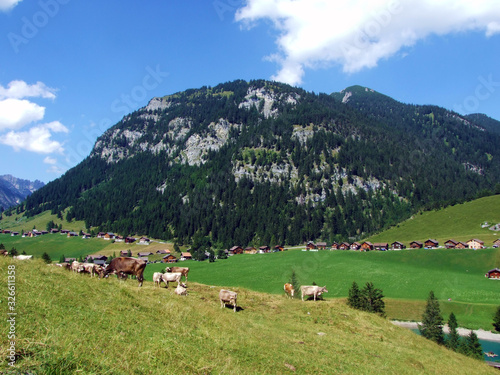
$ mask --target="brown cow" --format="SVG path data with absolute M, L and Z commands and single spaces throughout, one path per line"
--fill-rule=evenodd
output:
M 108 274 L 115 273 L 121 278 L 125 278 L 125 276 L 130 275 L 135 275 L 139 283 L 139 287 L 141 287 L 144 279 L 143 274 L 145 268 L 147 263 L 145 260 L 143 260 L 127 257 L 119 257 L 113 259 L 107 267 L 101 272 L 100 277 L 106 277 Z
M 181 275 L 185 277 L 185 282 L 187 283 L 189 268 L 187 267 L 168 267 L 164 270 L 167 272 L 179 272 L 183 274 Z
M 291 283 L 288 283 L 284 284 L 284 290 L 287 296 L 287 297 L 292 298 L 294 297 L 294 288 L 292 284 Z
M 236 312 L 237 310 L 237 293 L 232 291 L 221 289 L 219 293 L 219 297 L 221 304 L 221 308 L 225 308 L 226 307 L 226 303 L 229 303 L 233 305 L 233 311 Z

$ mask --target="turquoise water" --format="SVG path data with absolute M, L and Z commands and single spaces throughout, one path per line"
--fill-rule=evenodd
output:
M 482 347 L 483 352 L 485 353 L 492 352 L 498 355 L 498 356 L 493 358 L 491 357 L 487 357 L 485 354 L 483 357 L 485 361 L 494 362 L 499 362 L 500 364 L 500 344 L 499 342 L 484 340 L 479 339 L 479 341 Z M 410 330 L 416 333 L 420 335 L 420 331 L 417 329 L 412 329 Z

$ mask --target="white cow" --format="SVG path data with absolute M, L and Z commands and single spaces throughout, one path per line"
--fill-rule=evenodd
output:
M 82 268 L 79 268 L 82 270 L 76 272 L 79 272 L 90 273 L 91 277 L 100 273 L 101 269 L 102 268 L 98 265 L 93 263 L 80 263 Z
M 155 285 L 156 288 L 156 286 L 160 287 L 161 282 L 163 281 L 162 279 L 163 273 L 159 272 L 155 272 L 153 275 L 153 281 Z
M 229 303 L 233 305 L 233 311 L 236 312 L 237 308 L 237 293 L 232 291 L 221 289 L 219 293 L 219 297 L 221 304 L 221 308 L 225 308 L 226 307 L 226 303 Z
M 23 260 L 28 260 L 33 258 L 33 255 L 16 255 L 18 256 L 13 256 L 14 259 Z
M 314 296 L 314 301 L 316 301 L 317 297 L 324 293 L 328 292 L 325 285 L 323 288 L 315 285 L 313 286 L 301 286 L 301 293 L 302 301 L 304 301 L 304 296 Z
M 177 282 L 179 286 L 182 275 L 182 273 L 178 272 L 174 272 L 170 273 L 168 272 L 163 274 L 162 275 L 162 279 L 168 289 L 168 286 L 169 282 Z
M 187 288 L 180 284 L 176 287 L 175 292 L 178 295 L 186 295 L 187 297 Z
M 78 273 L 83 272 L 84 268 L 83 263 L 81 263 L 77 261 L 73 261 L 71 265 L 71 270 Z

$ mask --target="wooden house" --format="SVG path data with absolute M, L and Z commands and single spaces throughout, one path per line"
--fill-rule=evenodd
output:
M 104 234 L 104 236 L 102 238 L 105 240 L 111 240 L 115 238 L 115 234 L 113 233 L 107 232 L 109 233 Z
M 170 250 L 166 249 L 159 249 L 161 250 L 157 250 L 156 253 L 157 254 L 169 254 L 171 253 Z
M 128 257 L 129 256 L 128 254 L 128 250 L 124 250 L 120 251 L 120 256 L 124 257 Z
M 464 249 L 468 248 L 468 247 L 467 243 L 462 242 L 458 242 L 456 246 L 454 247 L 457 249 Z
M 332 242 L 331 249 L 337 250 L 339 248 L 339 244 L 335 242 L 333 244 Z
M 99 238 L 104 238 L 104 237 L 106 233 L 102 232 L 99 232 L 96 237 Z
M 423 247 L 423 243 L 419 241 L 412 241 L 410 244 L 410 248 L 415 249 L 419 249 Z
M 370 242 L 368 241 L 366 241 L 362 243 L 360 248 L 361 248 L 362 251 L 370 251 L 374 249 L 374 245 Z
M 358 242 L 354 242 L 350 245 L 350 249 L 353 250 L 359 250 L 361 248 L 361 244 Z
M 138 257 L 142 258 L 146 258 L 154 254 L 151 252 L 139 252 L 138 255 Z
M 493 242 L 493 247 L 496 248 L 500 247 L 500 239 L 498 239 Z
M 2 233 L 6 234 L 10 234 L 12 232 L 9 230 L 5 229 L 1 231 L 3 232 Z
M 65 235 L 65 234 L 67 235 L 70 231 L 65 229 L 61 229 L 60 233 L 61 235 Z
M 137 240 L 133 237 L 125 237 L 125 243 L 132 243 L 136 241 Z
M 374 243 L 373 246 L 375 250 L 384 251 L 388 250 L 389 248 L 389 244 L 387 243 Z
M 239 246 L 233 246 L 233 247 L 229 249 L 229 255 L 233 255 L 242 254 L 243 252 L 243 248 Z
M 67 237 L 77 237 L 78 235 L 78 233 L 76 232 L 71 232 L 73 231 L 67 233 Z
M 275 252 L 284 251 L 285 249 L 283 245 L 276 245 L 274 248 L 274 250 Z
M 124 242 L 124 237 L 119 235 L 116 235 L 114 239 L 116 243 L 117 242 Z
M 327 247 L 327 243 L 325 242 L 320 242 L 316 243 L 316 245 L 317 249 L 321 250 L 325 250 Z
M 406 249 L 406 245 L 405 245 L 402 243 L 398 241 L 396 241 L 391 244 L 391 248 L 394 250 L 399 250 Z
M 57 228 L 52 228 L 50 231 L 51 234 L 58 233 L 59 231 L 59 229 Z
M 171 254 L 167 254 L 162 258 L 162 262 L 167 263 L 174 263 L 178 261 L 176 257 L 175 256 Z
M 496 279 L 500 280 L 500 270 L 499 268 L 495 268 L 493 269 L 488 271 L 485 275 L 485 277 L 492 279 Z
M 266 245 L 267 246 L 263 246 L 259 247 L 259 252 L 264 253 L 269 253 L 270 251 L 270 247 Z
M 480 249 L 484 248 L 484 242 L 478 239 L 472 239 L 468 241 L 467 242 L 468 248 L 473 249 Z
M 250 247 L 246 247 L 244 250 L 244 253 L 247 254 L 255 254 L 257 253 L 257 249 L 255 247 L 251 246 Z
M 310 241 L 306 244 L 306 250 L 310 250 L 317 249 L 317 245 L 314 242 Z
M 82 237 L 83 239 L 87 239 L 91 238 L 91 234 L 89 233 L 82 232 Z
M 437 248 L 439 245 L 438 241 L 433 239 L 429 239 L 424 243 L 426 249 L 427 248 Z
M 64 261 L 66 263 L 73 263 L 71 262 L 76 261 L 76 258 L 65 258 Z
M 192 259 L 192 255 L 188 252 L 182 252 L 181 255 L 181 260 L 190 260 Z
M 350 244 L 346 242 L 344 242 L 340 244 L 338 248 L 341 250 L 349 250 L 350 248 Z
M 456 248 L 456 247 L 458 243 L 459 242 L 452 239 L 450 239 L 448 240 L 443 244 L 445 244 L 445 248 L 448 249 L 452 249 Z
M 150 243 L 150 239 L 146 237 L 141 237 L 138 242 L 139 245 L 149 245 Z
M 11 236 L 15 236 L 19 235 L 19 232 L 14 232 L 16 231 L 12 232 L 11 231 Z

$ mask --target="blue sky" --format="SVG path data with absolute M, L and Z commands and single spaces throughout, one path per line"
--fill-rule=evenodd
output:
M 355 84 L 366 86 L 406 103 L 439 105 L 463 114 L 479 112 L 500 120 L 500 9 L 496 0 L 478 0 L 474 2 L 458 0 L 362 0 L 347 2 L 320 0 L 153 0 L 149 1 L 117 0 L 98 1 L 92 0 L 0 0 L 0 153 L 2 157 L 0 175 L 9 174 L 22 178 L 47 182 L 56 178 L 88 156 L 97 137 L 128 113 L 145 105 L 153 97 L 238 79 L 276 79 L 311 91 L 331 93 Z

